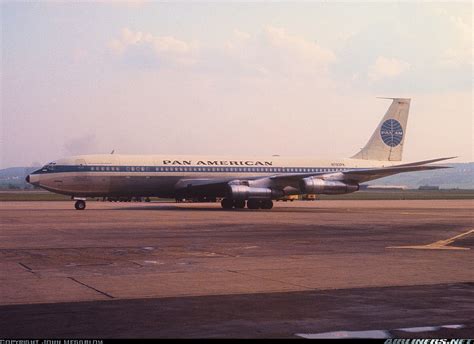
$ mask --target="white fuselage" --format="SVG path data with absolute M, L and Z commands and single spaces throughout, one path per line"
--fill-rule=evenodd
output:
M 379 167 L 393 166 L 395 162 L 352 159 L 318 160 L 307 158 L 285 158 L 277 156 L 267 157 L 241 157 L 237 158 L 217 156 L 121 155 L 111 154 L 107 155 L 89 155 L 75 156 L 55 161 L 32 173 L 29 177 L 29 182 L 50 191 L 76 197 L 107 196 L 143 196 L 176 197 L 178 183 L 182 184 L 186 179 L 199 180 L 215 180 L 230 181 L 242 179 L 249 180 L 281 174 L 326 173 L 342 171 L 349 169 L 361 169 Z M 301 193 L 296 182 L 285 189 L 285 194 L 296 194 Z M 219 190 L 214 196 L 224 196 Z

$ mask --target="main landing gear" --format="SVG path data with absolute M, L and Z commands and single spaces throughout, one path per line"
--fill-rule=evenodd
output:
M 272 209 L 273 205 L 273 204 L 272 200 L 267 200 L 249 199 L 247 202 L 247 208 L 250 209 Z M 245 208 L 245 200 L 233 200 L 228 198 L 224 198 L 221 202 L 221 205 L 223 209 L 233 209 L 231 208 L 241 209 Z
M 77 200 L 75 203 L 75 209 L 78 210 L 84 210 L 86 208 L 86 204 L 85 200 Z

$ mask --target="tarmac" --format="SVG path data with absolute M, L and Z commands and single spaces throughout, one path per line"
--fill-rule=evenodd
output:
M 74 210 L 72 202 L 0 202 L 0 338 L 301 338 L 347 338 L 351 337 L 396 338 L 469 338 L 474 336 L 474 224 L 474 200 L 370 201 L 345 201 L 277 202 L 272 210 L 221 210 L 219 204 L 193 203 L 114 203 L 89 201 L 85 211 Z

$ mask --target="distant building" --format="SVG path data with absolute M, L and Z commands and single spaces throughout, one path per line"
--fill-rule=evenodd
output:
M 423 185 L 418 188 L 420 190 L 426 190 L 424 191 L 428 190 L 430 191 L 439 190 L 440 188 L 439 186 Z
M 360 188 L 360 190 L 376 191 L 398 191 L 407 190 L 408 188 L 407 186 L 403 185 L 361 185 Z

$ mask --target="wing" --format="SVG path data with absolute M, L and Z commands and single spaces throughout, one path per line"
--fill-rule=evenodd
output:
M 365 182 L 389 176 L 401 173 L 407 172 L 411 172 L 429 170 L 434 170 L 438 169 L 451 168 L 447 166 L 409 166 L 405 167 L 392 167 L 380 168 L 357 170 L 350 170 L 342 173 L 342 179 L 335 178 L 335 179 L 345 181 L 357 183 L 359 184 Z
M 345 171 L 328 173 L 317 173 L 283 174 L 271 176 L 270 179 L 279 182 L 279 184 L 286 181 L 290 183 L 308 177 L 316 177 L 328 180 L 334 180 L 351 182 L 356 183 L 361 183 L 389 176 L 401 173 L 449 168 L 449 166 L 431 165 L 423 165 L 427 163 L 436 162 L 453 158 L 452 156 L 448 158 L 442 158 L 416 162 L 394 166 L 377 168 L 355 169 L 350 169 Z
M 251 178 L 223 178 L 213 179 L 209 178 L 193 179 L 182 179 L 175 185 L 175 189 L 180 192 L 190 195 L 210 195 L 220 197 L 226 196 L 230 184 L 234 183 L 243 184 L 260 187 L 267 187 L 279 189 L 283 189 L 287 187 L 299 188 L 299 183 L 303 178 L 314 177 L 332 181 L 339 181 L 358 184 L 377 179 L 401 173 L 449 168 L 448 166 L 432 165 L 425 165 L 425 164 L 449 159 L 453 158 L 441 158 L 404 164 L 388 167 L 356 169 L 350 169 L 338 172 L 279 174 L 270 176 Z

